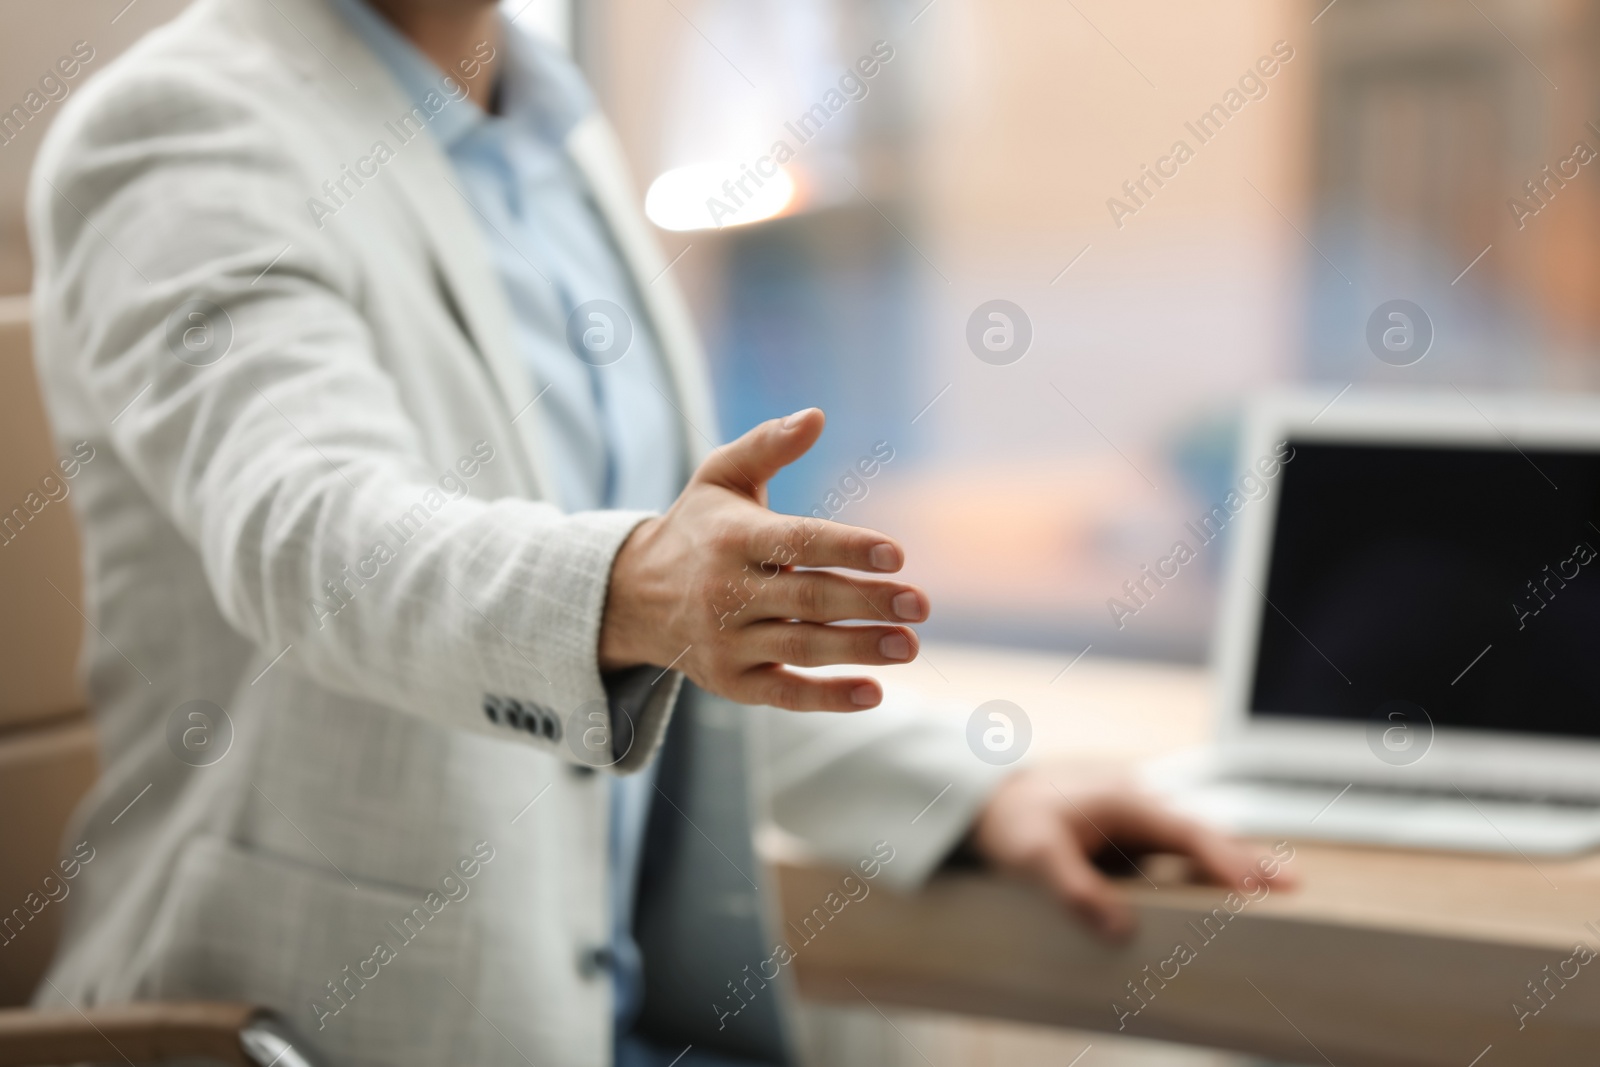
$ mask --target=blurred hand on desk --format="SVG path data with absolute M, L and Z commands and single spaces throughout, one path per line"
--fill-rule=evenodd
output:
M 1294 880 L 1282 867 L 1269 877 L 1255 864 L 1254 849 L 1176 813 L 1124 782 L 1058 786 L 1044 769 L 1021 770 L 999 786 L 976 818 L 969 840 L 973 849 L 993 867 L 1042 884 L 1107 939 L 1119 942 L 1132 934 L 1136 920 L 1129 900 L 1092 861 L 1106 851 L 1125 859 L 1151 853 L 1172 853 L 1188 858 L 1198 876 L 1210 883 L 1233 889 L 1248 889 L 1247 880 L 1264 878 L 1277 888 L 1293 888 Z

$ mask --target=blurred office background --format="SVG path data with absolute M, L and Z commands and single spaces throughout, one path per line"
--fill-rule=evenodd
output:
M 1232 432 L 1242 397 L 1261 387 L 1302 384 L 1333 397 L 1347 384 L 1588 388 L 1594 379 L 1600 318 L 1600 187 L 1574 146 L 1600 147 L 1600 71 L 1593 64 L 1600 8 L 1593 0 L 1295 0 L 1221 0 L 1203 5 L 1080 0 L 507 0 L 519 22 L 570 42 L 623 136 L 642 195 L 658 178 L 702 164 L 736 179 L 780 138 L 793 147 L 794 196 L 766 221 L 659 234 L 695 307 L 714 359 L 724 434 L 809 403 L 827 408 L 831 426 L 821 445 L 775 485 L 774 504 L 791 512 L 844 503 L 839 519 L 895 531 L 936 600 L 932 636 L 1198 660 L 1205 655 L 1219 545 L 1119 630 L 1106 604 L 1235 481 Z M 97 50 L 86 76 L 182 6 L 181 0 L 87 0 L 7 9 L 0 41 L 0 103 L 19 102 L 57 56 L 82 38 Z M 28 165 L 57 103 L 0 148 L 0 293 L 25 291 L 30 276 L 20 206 Z M 1365 345 L 1367 316 L 1393 297 L 1416 301 L 1434 323 L 1433 350 L 1415 366 L 1386 366 Z M 980 362 L 967 343 L 968 317 L 994 298 L 1020 306 L 1033 328 L 1027 355 L 1009 366 Z M 882 41 L 893 55 L 804 145 L 788 128 Z M 1206 144 L 1189 129 L 1265 56 L 1274 70 Z M 1195 151 L 1172 178 L 1126 192 L 1181 139 Z M 895 456 L 872 480 L 851 480 L 852 466 L 882 441 Z M 706 227 L 711 216 L 680 188 L 678 208 Z
M 664 221 L 661 242 L 693 304 L 712 353 L 724 434 L 812 403 L 831 416 L 824 442 L 774 486 L 774 506 L 806 513 L 820 506 L 900 535 L 936 606 L 931 635 L 1034 646 L 1197 660 L 1206 654 L 1219 552 L 1215 545 L 1120 630 L 1106 605 L 1238 479 L 1232 436 L 1242 399 L 1259 388 L 1300 385 L 1333 399 L 1348 385 L 1592 388 L 1600 361 L 1600 160 L 1599 0 L 1116 0 L 538 0 L 506 9 L 568 43 L 594 83 Z M 0 42 L 0 109 L 20 101 L 55 59 L 81 38 L 97 50 L 85 77 L 183 6 L 180 0 L 84 0 L 5 7 Z M 796 149 L 771 218 L 715 228 L 696 206 L 695 174 L 738 177 L 780 138 Z M 30 280 L 20 207 L 27 169 L 56 103 L 0 147 L 0 292 L 24 292 Z M 1395 297 L 1420 304 L 1434 325 L 1432 351 L 1412 367 L 1383 364 L 1365 342 L 1368 315 Z M 992 299 L 1015 303 L 1032 325 L 1027 354 L 1008 366 L 980 361 L 967 341 L 973 311 Z M 1014 1027 L 943 1032 L 935 1018 L 918 1024 L 941 1065 L 971 1041 L 970 1063 L 1006 1060 L 983 1035 L 1005 1030 L 1021 1049 L 1031 1039 Z M 828 109 L 829 92 L 881 40 L 890 50 L 857 99 Z M 805 144 L 786 126 L 820 102 L 830 118 Z M 1220 102 L 1229 119 L 1204 142 L 1189 127 Z M 882 441 L 894 455 L 870 480 L 852 472 Z M 1158 163 L 1182 139 L 1194 153 L 1180 165 Z M 1051 1035 L 1048 1062 L 1066 1062 L 1073 1050 Z M 877 1062 L 920 1062 L 901 1045 Z M 1156 186 L 1142 168 L 1178 166 Z M 1169 1063 L 1222 1062 L 1172 1051 Z

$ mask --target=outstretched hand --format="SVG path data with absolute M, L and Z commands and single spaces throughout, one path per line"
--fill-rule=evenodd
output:
M 889 664 L 911 661 L 919 649 L 915 633 L 903 624 L 927 619 L 929 598 L 915 586 L 889 579 L 846 575 L 846 570 L 889 575 L 902 567 L 905 553 L 895 540 L 874 531 L 809 517 L 774 514 L 767 507 L 766 482 L 814 445 L 823 430 L 824 413 L 814 408 L 763 423 L 706 459 L 669 511 L 636 527 L 615 558 L 600 637 L 599 662 L 604 670 L 644 664 L 680 669 L 701 688 L 740 703 L 772 705 L 792 710 L 854 711 L 878 705 L 882 687 L 868 677 L 807 677 L 786 668 L 844 664 Z M 851 620 L 871 620 L 869 625 L 840 625 Z

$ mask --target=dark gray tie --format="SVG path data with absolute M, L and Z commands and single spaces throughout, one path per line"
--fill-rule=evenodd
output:
M 747 779 L 745 729 L 751 711 L 685 684 L 660 756 L 658 783 L 647 827 L 635 916 L 635 934 L 643 955 L 645 994 L 637 1032 L 661 1045 L 684 1045 L 775 1064 L 789 1063 L 777 1001 L 778 986 L 748 982 L 749 970 L 770 956 L 771 947 L 763 939 L 757 865 L 751 835 L 752 813 Z

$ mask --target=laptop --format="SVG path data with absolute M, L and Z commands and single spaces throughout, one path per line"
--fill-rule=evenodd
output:
M 1370 395 L 1351 390 L 1337 398 L 1285 395 L 1262 398 L 1247 416 L 1240 466 L 1256 473 L 1212 513 L 1231 539 L 1214 654 L 1218 686 L 1216 744 L 1146 768 L 1146 781 L 1185 811 L 1245 834 L 1531 855 L 1572 854 L 1600 846 L 1600 401 L 1563 396 L 1480 396 L 1455 391 Z

